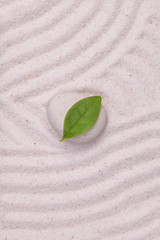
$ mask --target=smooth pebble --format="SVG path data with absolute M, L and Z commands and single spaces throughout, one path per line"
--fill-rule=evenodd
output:
M 83 93 L 76 91 L 78 92 L 63 92 L 56 95 L 49 101 L 47 108 L 47 114 L 49 121 L 53 128 L 57 133 L 60 137 L 59 139 L 61 139 L 63 134 L 63 125 L 65 116 L 70 107 L 78 101 L 86 97 L 92 96 L 96 95 L 94 94 Z M 107 122 L 107 116 L 105 108 L 101 105 L 101 107 L 99 115 L 96 121 L 92 127 L 87 131 L 78 136 L 64 140 L 65 141 L 69 141 L 77 143 L 86 143 L 91 141 L 95 139 L 104 129 Z

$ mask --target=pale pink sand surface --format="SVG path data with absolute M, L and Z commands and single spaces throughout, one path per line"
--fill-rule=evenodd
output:
M 0 68 L 1 72 L 0 83 L 0 240 L 139 240 L 160 240 L 160 235 L 160 66 L 160 0 L 154 0 L 43 0 L 0 0 Z M 51 97 L 61 91 L 87 90 L 102 96 L 103 104 L 107 110 L 108 124 L 102 135 L 89 144 L 81 145 L 66 142 L 60 143 L 47 118 L 46 109 L 47 104 Z

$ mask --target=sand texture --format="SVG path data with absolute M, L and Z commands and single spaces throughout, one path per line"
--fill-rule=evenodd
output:
M 0 152 L 0 240 L 152 240 L 160 240 L 160 67 L 160 0 L 31 0 L 0 0 Z M 55 95 L 64 91 L 78 91 L 86 91 L 101 95 L 107 112 L 108 123 L 102 135 L 91 143 L 82 145 L 66 142 L 60 143 L 58 137 L 47 120 L 46 108 L 48 101 Z

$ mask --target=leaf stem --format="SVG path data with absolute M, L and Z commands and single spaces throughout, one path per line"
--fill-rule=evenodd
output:
M 61 142 L 65 139 L 63 137 L 59 142 Z

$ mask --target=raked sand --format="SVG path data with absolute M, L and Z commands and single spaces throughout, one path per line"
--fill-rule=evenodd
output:
M 160 235 L 160 66 L 160 0 L 154 0 L 43 0 L 0 0 L 0 66 L 1 70 L 0 85 L 0 240 L 134 240 L 160 240 Z M 102 96 L 103 104 L 107 111 L 108 123 L 102 135 L 91 143 L 82 145 L 65 142 L 60 143 L 47 118 L 46 107 L 50 99 L 55 95 L 64 91 L 90 91 Z

